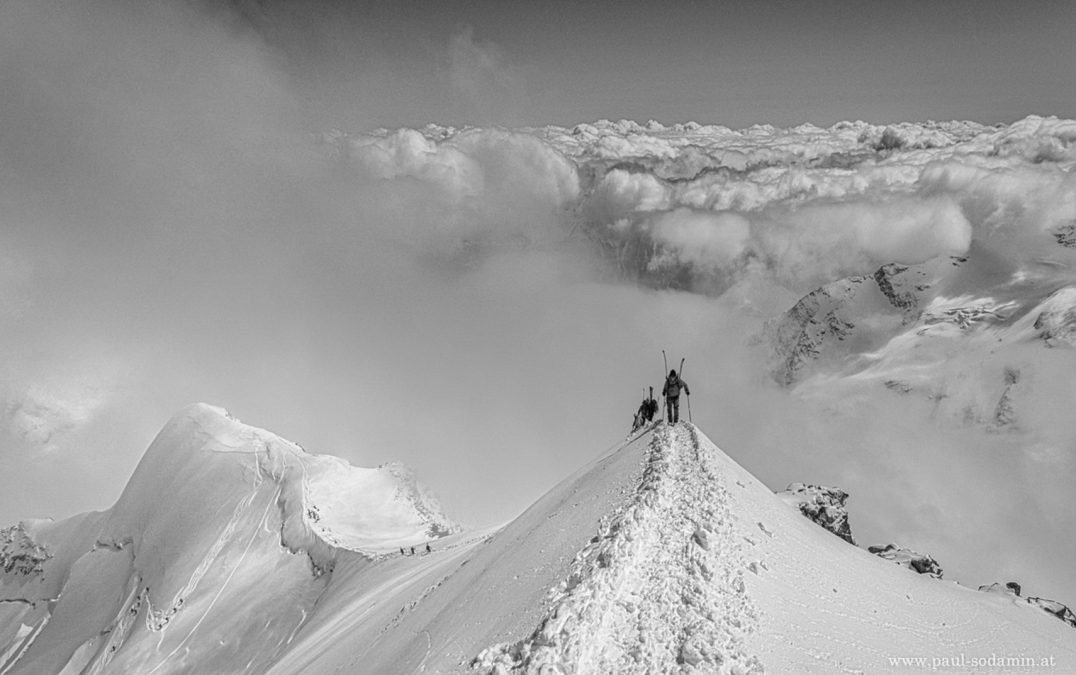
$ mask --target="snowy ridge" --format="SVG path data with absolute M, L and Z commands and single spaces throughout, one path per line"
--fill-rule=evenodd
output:
M 652 439 L 643 475 L 631 502 L 601 521 L 598 535 L 575 557 L 569 578 L 553 589 L 550 612 L 535 633 L 518 643 L 492 646 L 477 657 L 474 666 L 482 672 L 582 672 L 650 673 L 664 671 L 673 663 L 698 672 L 762 672 L 760 662 L 744 650 L 742 635 L 755 629 L 758 617 L 745 592 L 738 545 L 732 544 L 728 496 L 708 452 L 701 450 L 693 427 L 659 425 Z
M 43 547 L 11 588 L 6 574 L 0 589 L 20 601 L 0 603 L 0 673 L 273 673 L 279 675 L 360 672 L 384 674 L 548 672 L 601 673 L 901 672 L 901 658 L 938 655 L 980 658 L 996 655 L 1051 658 L 1061 673 L 1076 666 L 1076 636 L 1069 625 L 1021 599 L 976 591 L 911 572 L 834 537 L 784 502 L 688 423 L 656 425 L 610 449 L 555 487 L 519 517 L 495 531 L 451 535 L 433 542 L 432 550 L 404 556 L 384 548 L 407 533 L 424 538 L 430 523 L 393 500 L 410 491 L 376 470 L 344 471 L 340 460 L 310 456 L 279 438 L 233 421 L 215 408 L 189 408 L 161 433 L 115 508 L 59 523 L 27 523 L 26 537 L 10 534 L 18 550 Z M 372 516 L 344 497 L 382 505 Z M 335 557 L 319 569 L 319 545 Z

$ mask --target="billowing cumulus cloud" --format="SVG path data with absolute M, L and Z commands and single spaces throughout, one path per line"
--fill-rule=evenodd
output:
M 746 253 L 750 244 L 751 226 L 747 219 L 737 213 L 696 211 L 681 208 L 663 214 L 654 220 L 651 226 L 652 237 L 666 250 L 675 253 L 680 260 L 699 267 L 711 266 L 718 269 L 727 269 Z M 660 264 L 660 260 L 654 262 Z
M 939 256 L 965 254 L 972 240 L 972 227 L 955 200 L 942 196 L 919 198 L 904 196 L 881 201 L 860 200 L 798 204 L 782 202 L 761 211 L 702 210 L 683 207 L 653 213 L 634 212 L 598 229 L 599 236 L 616 243 L 618 260 L 624 261 L 623 251 L 631 250 L 641 273 L 679 268 L 692 280 L 684 288 L 718 294 L 748 274 L 766 273 L 776 282 L 802 291 L 842 276 L 870 273 L 886 262 L 917 264 Z
M 719 291 L 736 278 L 738 268 L 757 273 L 761 264 L 780 283 L 799 290 L 841 275 L 864 273 L 886 261 L 919 262 L 938 256 L 964 254 L 975 236 L 987 241 L 1001 233 L 1052 245 L 1046 234 L 1071 226 L 1073 218 L 1068 152 L 1073 145 L 1071 124 L 1063 120 L 1032 118 L 1000 129 L 965 122 L 874 126 L 860 122 L 839 124 L 827 130 L 809 125 L 784 130 L 762 125 L 739 131 L 716 127 L 601 122 L 568 130 L 545 129 L 539 134 L 578 162 L 594 183 L 584 187 L 583 215 L 592 235 L 614 251 L 622 265 L 628 248 L 643 279 L 647 270 L 682 265 L 693 290 Z M 692 249 L 681 236 L 674 245 L 657 235 L 657 224 L 684 207 L 695 213 L 736 213 L 751 223 L 749 239 L 720 253 L 693 224 L 699 249 Z M 716 271 L 724 281 L 699 285 L 700 278 Z
M 921 263 L 941 255 L 960 255 L 966 252 L 971 242 L 972 228 L 956 203 L 946 198 L 921 199 L 904 198 L 880 203 L 858 201 L 834 204 L 809 205 L 775 214 L 771 223 L 757 225 L 760 255 L 770 261 L 778 277 L 796 285 L 806 282 L 815 285 L 844 276 L 869 273 L 886 262 Z
M 639 211 L 650 211 L 665 210 L 669 208 L 670 190 L 660 179 L 650 173 L 640 172 L 631 172 L 621 169 L 614 169 L 604 175 L 587 204 L 592 213 L 592 217 L 612 221 Z
M 948 161 L 932 163 L 925 167 L 918 182 L 924 194 L 945 193 L 957 198 L 970 219 L 977 224 L 980 235 L 987 238 L 997 235 L 1044 241 L 1043 235 L 1076 220 L 1076 182 L 1070 171 L 1060 171 L 1057 164 L 1021 163 L 994 158 L 969 158 L 962 162 Z
M 361 170 L 357 178 L 364 190 L 376 185 L 376 202 L 389 211 L 366 222 L 390 237 L 400 236 L 422 248 L 451 249 L 462 241 L 477 243 L 532 241 L 547 243 L 553 235 L 561 234 L 566 211 L 576 203 L 580 189 L 575 165 L 553 148 L 528 135 L 496 130 L 465 131 L 444 142 L 436 142 L 413 130 L 401 129 L 381 137 L 336 139 L 345 146 L 347 159 Z

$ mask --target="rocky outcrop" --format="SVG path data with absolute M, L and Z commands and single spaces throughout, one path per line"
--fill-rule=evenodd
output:
M 912 570 L 920 574 L 925 574 L 934 578 L 941 579 L 943 575 L 942 569 L 934 558 L 895 544 L 889 544 L 885 546 L 871 546 L 867 548 L 869 552 Z
M 1028 603 L 1041 609 L 1051 614 L 1076 629 L 1076 614 L 1067 606 L 1057 601 L 1034 597 L 1027 598 Z
M 827 345 L 834 341 L 843 341 L 856 326 L 844 317 L 842 310 L 853 300 L 868 277 L 850 277 L 827 284 L 804 297 L 780 317 L 767 323 L 763 330 L 763 339 L 769 342 L 773 351 L 775 363 L 771 370 L 774 380 L 783 385 L 790 385 L 799 379 L 799 373 L 805 365 L 819 358 Z
M 1057 243 L 1066 248 L 1076 248 L 1076 221 L 1072 221 L 1055 229 L 1052 233 Z
M 379 466 L 378 469 L 392 475 L 398 483 L 394 500 L 398 502 L 410 504 L 414 510 L 427 524 L 426 534 L 430 538 L 438 538 L 462 532 L 464 528 L 445 514 L 437 497 L 424 483 L 420 482 L 412 468 L 399 462 L 390 462 Z
M 997 432 L 1016 429 L 1016 415 L 1013 404 L 1012 390 L 1020 381 L 1020 371 L 1016 369 L 1007 367 L 1004 372 L 1004 388 L 993 413 L 992 424 L 988 427 L 989 431 Z
M 855 545 L 848 520 L 848 514 L 845 503 L 849 495 L 840 489 L 799 483 L 793 483 L 784 491 L 776 494 L 787 503 L 799 509 L 803 515 L 851 544 Z
M 870 275 L 848 277 L 831 282 L 804 296 L 791 308 L 765 325 L 758 342 L 768 343 L 772 351 L 771 375 L 780 385 L 789 386 L 804 378 L 812 365 L 830 359 L 840 360 L 883 344 L 904 327 L 916 322 L 922 314 L 933 283 L 950 265 L 957 266 L 963 259 L 944 258 L 917 265 L 885 264 Z
M 929 289 L 926 271 L 920 266 L 911 267 L 893 263 L 881 266 L 874 274 L 873 278 L 879 290 L 892 306 L 903 314 L 905 323 L 913 322 L 918 316 L 920 310 L 924 292 Z
M 1004 584 L 997 582 L 992 584 L 979 586 L 978 590 L 984 592 L 1014 595 L 1019 597 L 1021 593 L 1021 587 L 1019 583 L 1011 581 Z
M 39 575 L 43 573 L 45 563 L 52 557 L 46 548 L 34 542 L 21 523 L 0 530 L 0 569 L 5 574 L 30 577 Z
M 1040 311 L 1033 325 L 1037 337 L 1043 340 L 1048 347 L 1055 347 L 1065 345 L 1076 345 L 1076 287 L 1069 286 L 1061 289 L 1052 294 L 1040 307 Z
M 1076 629 L 1076 614 L 1069 607 L 1058 601 L 1035 597 L 1027 597 L 1025 602 L 1048 613 Z M 999 581 L 992 584 L 979 586 L 978 591 L 1011 595 L 1019 599 L 1021 592 L 1021 586 L 1016 582 L 1009 582 L 1003 585 Z

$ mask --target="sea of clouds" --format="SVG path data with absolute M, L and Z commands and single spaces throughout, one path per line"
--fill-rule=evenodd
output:
M 500 240 L 549 243 L 570 234 L 590 241 L 641 282 L 717 295 L 747 275 L 763 271 L 777 283 L 800 293 L 840 276 L 869 273 L 885 262 L 920 263 L 941 255 L 965 255 L 973 239 L 1018 238 L 1023 245 L 1018 255 L 1031 255 L 1049 248 L 1049 236 L 1073 225 L 1075 183 L 1070 170 L 1076 155 L 1076 122 L 1031 117 L 1011 125 L 990 127 L 967 122 L 887 125 L 842 122 L 827 129 L 807 125 L 785 130 L 763 125 L 738 131 L 689 123 L 668 126 L 621 121 L 512 131 L 431 127 L 325 137 L 344 158 L 394 193 L 410 186 L 448 215 L 425 233 L 441 245 Z M 504 216 L 513 211 L 529 214 L 525 221 Z
M 775 385 L 749 339 L 763 323 L 823 283 L 893 262 L 911 263 L 987 250 L 1009 274 L 1047 265 L 1059 281 L 1072 272 L 1076 224 L 1076 122 L 1035 116 L 1002 127 L 958 122 L 745 128 L 624 121 L 532 128 L 324 128 L 304 84 L 321 74 L 317 60 L 287 63 L 262 37 L 192 3 L 43 4 L 17 0 L 0 9 L 0 345 L 0 521 L 106 508 L 116 499 L 153 435 L 175 411 L 198 399 L 226 407 L 244 420 L 360 465 L 405 461 L 443 497 L 449 514 L 476 525 L 504 521 L 625 434 L 646 386 L 661 386 L 663 348 L 673 364 L 686 355 L 694 421 L 728 452 L 777 490 L 794 481 L 834 483 L 852 493 L 853 526 L 882 539 L 899 528 L 921 535 L 938 514 L 959 514 L 938 526 L 936 558 L 955 560 L 974 584 L 1026 570 L 1070 601 L 1076 596 L 1061 562 L 1076 553 L 1059 533 L 1072 531 L 1072 447 L 1051 446 L 1049 471 L 1012 472 L 1023 437 L 993 437 L 930 422 L 915 405 L 886 403 L 849 411 L 817 405 Z M 446 45 L 450 84 L 465 92 L 502 80 L 495 55 L 464 30 Z M 982 495 L 1008 495 L 1037 525 L 1029 528 L 1008 504 Z M 997 552 L 999 540 L 1020 544 Z

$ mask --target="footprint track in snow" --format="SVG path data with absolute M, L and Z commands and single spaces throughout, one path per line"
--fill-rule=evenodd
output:
M 700 448 L 693 426 L 661 426 L 654 432 L 641 481 L 629 502 L 601 522 L 598 535 L 576 556 L 568 579 L 553 590 L 548 616 L 531 636 L 517 643 L 494 645 L 475 658 L 474 667 L 484 672 L 665 673 L 697 672 L 716 673 L 761 673 L 761 665 L 743 649 L 743 635 L 757 626 L 757 614 L 746 596 L 738 543 L 734 542 L 727 495 L 709 454 Z

